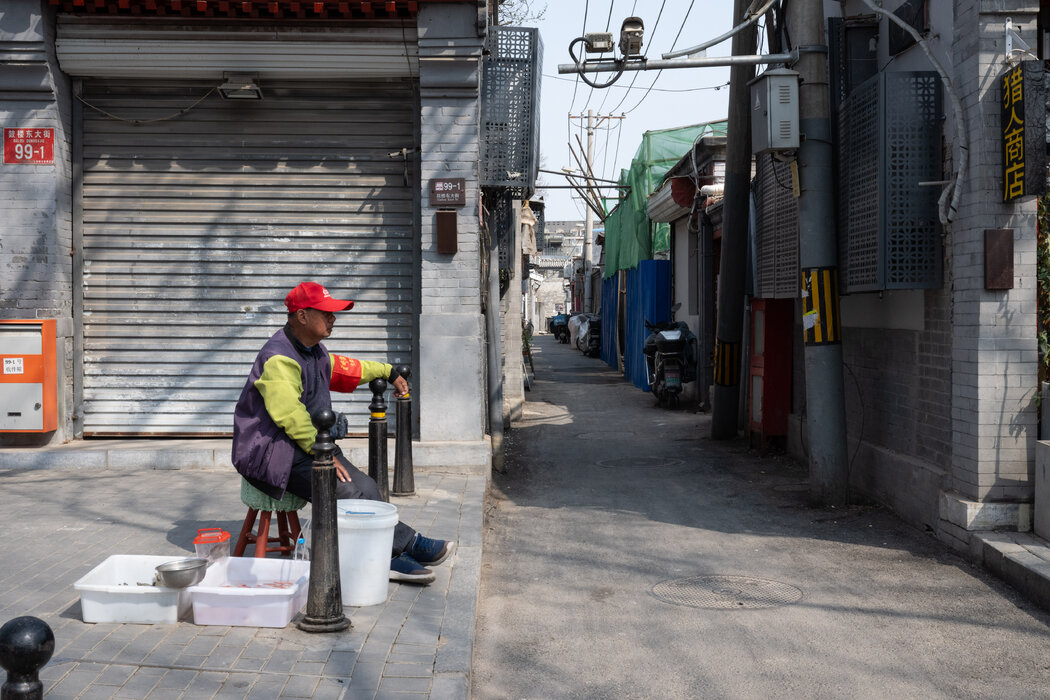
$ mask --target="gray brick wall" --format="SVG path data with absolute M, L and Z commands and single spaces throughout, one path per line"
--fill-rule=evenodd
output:
M 1000 98 L 997 79 L 1003 68 L 1005 19 L 1009 15 L 1030 43 L 1035 46 L 1035 16 L 1039 3 L 1008 0 L 960 0 L 956 2 L 953 51 L 954 83 L 968 113 L 969 175 L 959 213 L 947 234 L 953 257 L 952 279 L 955 292 L 952 313 L 952 456 L 950 488 L 966 498 L 977 500 L 1030 500 L 1032 493 L 1031 473 L 1037 420 L 1033 399 L 1037 384 L 1037 350 L 1035 336 L 1035 203 L 1032 197 L 1012 204 L 1001 204 L 1001 158 L 999 130 Z M 1015 286 L 1006 292 L 984 290 L 983 230 L 991 228 L 1012 228 L 1015 232 Z M 981 51 L 974 57 L 975 42 Z
M 930 525 L 948 537 L 967 537 L 959 525 L 939 520 L 938 495 L 942 490 L 955 498 L 983 501 L 1023 501 L 1032 499 L 1031 479 L 1037 423 L 1034 400 L 1037 382 L 1037 348 L 1035 338 L 1035 199 L 1002 204 L 998 77 L 1003 68 L 1005 18 L 1010 17 L 1029 45 L 1036 45 L 1035 19 L 1039 4 L 1033 0 L 956 0 L 953 7 L 932 8 L 935 33 L 950 39 L 950 56 L 943 57 L 956 93 L 964 104 L 969 158 L 959 211 L 945 230 L 944 285 L 924 293 L 922 330 L 844 328 L 845 391 L 848 416 L 848 450 L 853 488 L 892 506 L 911 521 Z M 1014 289 L 990 292 L 984 288 L 984 229 L 1014 228 Z M 803 346 L 797 336 L 792 413 L 805 414 Z M 950 175 L 961 150 L 955 142 L 955 115 L 946 99 L 945 174 Z
M 482 39 L 477 34 L 475 7 L 459 5 L 421 5 L 419 13 L 421 163 L 420 168 L 421 206 L 421 291 L 419 392 L 421 438 L 425 440 L 481 440 L 485 432 L 485 327 L 480 305 L 482 253 L 479 232 L 480 66 Z M 457 252 L 453 255 L 436 253 L 435 208 L 429 206 L 428 185 L 433 178 L 465 178 L 467 205 L 457 208 Z
M 68 91 L 68 84 L 58 69 L 53 49 L 53 26 L 40 15 L 40 3 L 33 0 L 11 0 L 4 5 L 4 22 L 0 24 L 0 127 L 26 127 L 55 129 L 55 156 L 53 165 L 0 164 L 0 200 L 3 204 L 0 233 L 0 318 L 57 319 L 59 396 L 58 403 L 59 429 L 52 435 L 0 434 L 0 445 L 35 444 L 66 441 L 73 432 L 71 413 L 73 384 L 72 309 L 73 289 L 71 203 L 70 121 L 68 100 L 54 97 Z

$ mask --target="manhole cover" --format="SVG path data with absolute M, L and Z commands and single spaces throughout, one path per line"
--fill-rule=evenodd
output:
M 665 602 L 688 607 L 719 609 L 753 609 L 774 607 L 793 604 L 802 598 L 803 594 L 801 590 L 791 585 L 771 580 L 739 576 L 707 575 L 665 581 L 655 584 L 651 590 L 652 595 Z
M 798 483 L 796 484 L 783 484 L 772 487 L 774 491 L 783 492 L 809 492 L 809 483 Z
M 596 463 L 600 466 L 607 467 L 652 467 L 667 466 L 681 464 L 682 460 L 670 458 L 648 457 L 637 457 L 633 458 L 618 458 L 603 460 Z
M 625 437 L 630 437 L 633 433 L 626 431 L 594 431 L 592 432 L 585 432 L 577 435 L 577 439 L 594 440 L 611 440 L 622 439 Z

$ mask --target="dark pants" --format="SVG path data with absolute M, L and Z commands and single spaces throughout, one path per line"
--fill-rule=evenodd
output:
M 347 482 L 336 480 L 336 499 L 352 499 L 381 500 L 377 484 L 369 475 L 354 467 L 337 447 L 335 457 L 346 469 L 351 478 Z M 288 491 L 308 501 L 312 501 L 312 475 L 313 457 L 297 447 L 287 487 Z M 399 521 L 394 530 L 392 557 L 397 557 L 409 546 L 416 534 L 415 530 Z

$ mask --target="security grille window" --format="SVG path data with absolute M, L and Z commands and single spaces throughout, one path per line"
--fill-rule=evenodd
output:
M 755 183 L 756 210 L 757 214 L 755 251 L 756 255 L 756 294 L 758 298 L 793 298 L 797 296 L 799 287 L 798 256 L 798 203 L 793 195 L 791 170 L 789 164 L 777 161 L 768 154 L 757 157 Z
M 511 189 L 516 198 L 527 199 L 534 193 L 539 161 L 539 122 L 540 68 L 542 49 L 538 28 L 497 27 L 491 29 L 487 42 L 489 55 L 485 58 L 482 84 L 481 183 L 482 187 L 503 187 Z
M 879 74 L 856 88 L 839 108 L 839 218 L 840 281 L 843 293 L 901 289 L 938 288 L 941 284 L 942 248 L 937 210 L 938 187 L 918 184 L 941 180 L 941 124 L 943 112 L 942 84 L 936 72 L 899 72 Z

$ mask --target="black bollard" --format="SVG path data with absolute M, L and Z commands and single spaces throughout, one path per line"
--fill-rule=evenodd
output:
M 339 567 L 335 490 L 336 486 L 336 474 L 333 455 L 336 448 L 329 431 L 335 421 L 335 413 L 328 409 L 324 409 L 312 415 L 312 421 L 318 432 L 313 449 L 314 460 L 311 473 L 312 493 L 311 556 L 308 596 L 305 615 L 296 625 L 305 632 L 336 632 L 351 627 L 351 622 L 343 613 Z
M 20 616 L 9 621 L 0 628 L 0 664 L 7 672 L 7 679 L 0 689 L 0 696 L 4 700 L 39 700 L 43 698 L 43 684 L 39 678 L 39 671 L 50 659 L 54 651 L 55 641 L 53 631 L 44 621 L 32 616 Z
M 396 399 L 396 426 L 394 468 L 392 494 L 396 496 L 410 496 L 415 494 L 412 453 L 412 404 L 410 394 L 406 393 Z M 410 369 L 406 366 L 402 365 L 395 368 L 398 373 L 408 381 L 410 375 Z
M 387 381 L 382 379 L 376 379 L 369 382 L 369 387 L 373 393 L 373 399 L 369 405 L 370 415 L 368 442 L 369 475 L 377 484 L 381 499 L 389 503 L 389 493 L 387 451 L 387 432 L 386 405 L 384 394 L 387 388 Z

